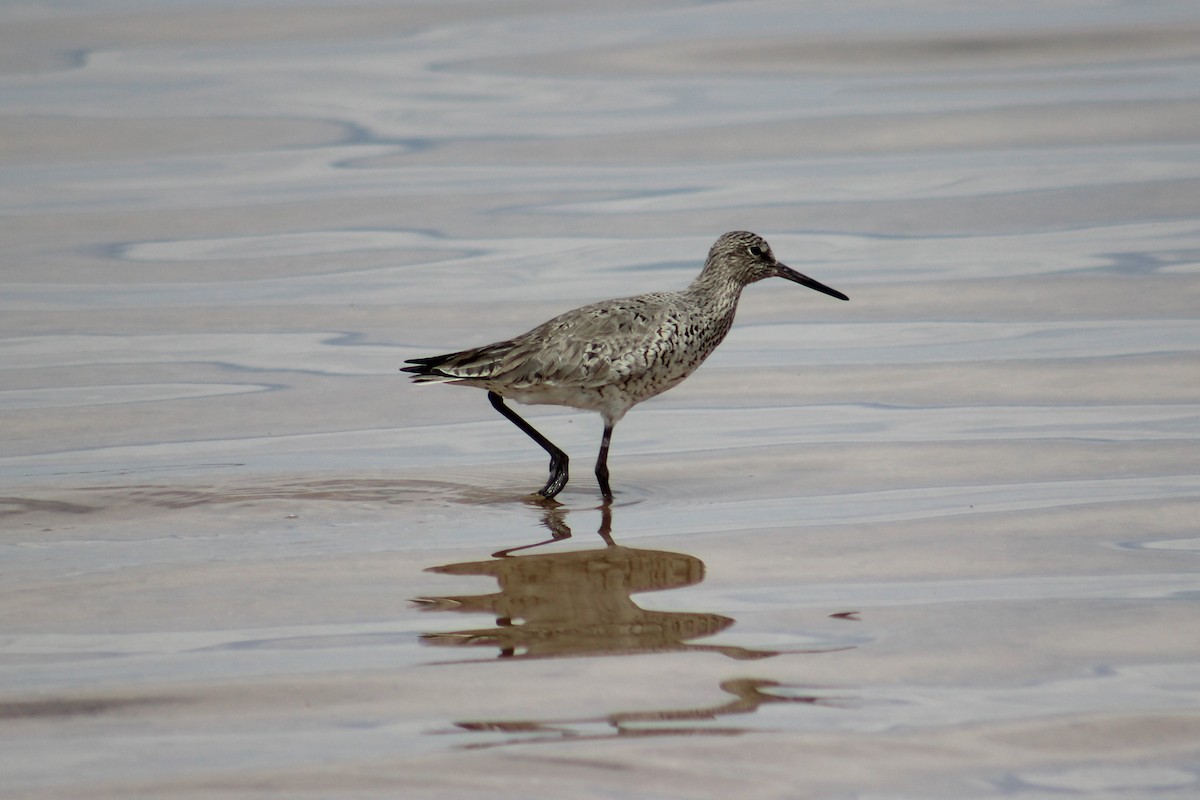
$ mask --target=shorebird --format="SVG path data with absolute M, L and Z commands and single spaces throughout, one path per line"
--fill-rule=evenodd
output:
M 407 360 L 401 371 L 415 373 L 415 383 L 443 382 L 486 389 L 492 406 L 542 447 L 550 455 L 549 480 L 536 494 L 553 499 L 568 482 L 568 456 L 505 403 L 505 398 L 524 404 L 560 405 L 600 413 L 605 426 L 594 471 L 605 502 L 612 502 L 607 458 L 614 426 L 634 405 L 672 388 L 691 374 L 717 347 L 729 331 L 743 287 L 767 278 L 780 277 L 842 300 L 850 299 L 844 294 L 778 262 L 764 238 L 750 232 L 736 231 L 724 234 L 715 242 L 698 277 L 683 291 L 650 293 L 594 303 L 566 312 L 515 338 L 448 354 Z

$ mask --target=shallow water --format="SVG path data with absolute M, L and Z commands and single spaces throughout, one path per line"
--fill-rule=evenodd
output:
M 4 285 L 0 301 L 0 559 L 0 774 L 12 797 L 540 797 L 1174 798 L 1200 795 L 1200 515 L 1200 321 L 1200 11 L 1192 4 L 947 4 L 641 3 L 588 12 L 543 3 L 363 5 L 328 11 L 290 3 L 129 3 L 0 9 L 0 198 Z M 584 301 L 686 284 L 718 233 L 743 227 L 765 234 L 782 260 L 851 295 L 847 304 L 780 282 L 748 288 L 730 338 L 686 384 L 635 409 L 617 428 L 610 462 L 618 502 L 604 514 L 590 472 L 600 421 L 549 407 L 528 416 L 576 459 L 572 482 L 553 508 L 526 497 L 545 480 L 541 452 L 472 390 L 412 386 L 395 371 L 403 359 L 504 338 Z

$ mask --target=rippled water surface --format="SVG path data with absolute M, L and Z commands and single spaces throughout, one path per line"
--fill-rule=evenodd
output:
M 0 433 L 0 773 L 8 796 L 36 798 L 217 797 L 1176 798 L 1200 796 L 1200 11 L 1195 3 L 616 3 L 599 8 L 538 2 L 329 5 L 116 2 L 27 3 L 0 8 Z M 527 416 L 575 458 L 573 480 L 554 507 L 527 498 L 546 478 L 542 452 L 471 389 L 413 386 L 396 371 L 403 360 L 510 337 L 567 308 L 606 297 L 686 285 L 720 232 L 757 230 L 785 262 L 850 295 L 849 304 L 777 280 L 748 288 L 730 338 L 686 384 L 637 408 L 617 427 L 610 464 L 617 503 L 603 511 L 590 469 L 601 431 L 597 417 L 542 406 Z

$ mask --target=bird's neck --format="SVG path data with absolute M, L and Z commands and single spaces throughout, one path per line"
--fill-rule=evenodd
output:
M 726 325 L 732 321 L 743 286 L 726 272 L 712 269 L 706 267 L 683 293 L 706 315 L 714 321 L 720 320 Z
M 735 304 L 740 295 L 743 285 L 727 271 L 713 268 L 706 266 L 687 289 L 688 293 L 704 299 L 711 303 L 728 302 Z

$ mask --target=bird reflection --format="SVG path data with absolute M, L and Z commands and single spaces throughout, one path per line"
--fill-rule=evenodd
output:
M 817 687 L 791 686 L 773 681 L 753 678 L 738 678 L 720 682 L 719 689 L 734 696 L 733 700 L 721 704 L 693 708 L 616 712 L 602 716 L 551 720 L 465 721 L 453 723 L 457 729 L 476 732 L 495 732 L 521 735 L 505 740 L 465 745 L 468 750 L 516 744 L 542 743 L 566 740 L 583 741 L 622 737 L 722 735 L 727 736 L 743 734 L 753 729 L 726 725 L 689 725 L 680 723 L 717 722 L 724 716 L 754 713 L 763 705 L 784 703 L 832 707 L 847 707 L 855 704 L 855 698 L 833 694 Z
M 748 660 L 777 656 L 781 651 L 689 643 L 693 640 L 709 637 L 734 625 L 733 618 L 713 613 L 652 611 L 640 608 L 631 598 L 633 593 L 676 589 L 701 583 L 705 573 L 703 562 L 691 555 L 615 545 L 611 537 L 611 508 L 605 505 L 599 533 L 606 546 L 595 550 L 514 554 L 572 536 L 561 508 L 546 510 L 543 522 L 553 535 L 549 540 L 498 551 L 492 559 L 430 567 L 427 571 L 443 574 L 491 576 L 498 580 L 500 592 L 480 595 L 413 598 L 427 610 L 492 614 L 497 627 L 421 635 L 424 643 L 436 646 L 496 647 L 500 658 L 542 658 L 689 651 L 716 652 L 733 659 Z
M 700 584 L 706 573 L 701 559 L 681 553 L 623 547 L 612 540 L 612 506 L 604 505 L 598 534 L 605 546 L 586 550 L 529 552 L 572 536 L 563 507 L 544 509 L 543 523 L 552 535 L 549 539 L 504 549 L 485 560 L 432 567 L 427 570 L 439 574 L 491 576 L 499 583 L 499 591 L 490 594 L 413 598 L 426 610 L 492 614 L 496 627 L 421 635 L 424 643 L 435 646 L 496 648 L 499 658 L 522 659 L 675 652 L 709 652 L 740 660 L 762 659 L 786 653 L 825 653 L 852 648 L 847 646 L 784 651 L 692 643 L 733 626 L 733 618 L 713 613 L 648 611 L 635 604 L 630 596 L 638 592 L 671 590 Z M 734 698 L 720 704 L 687 708 L 613 712 L 602 716 L 565 719 L 454 722 L 455 730 L 509 734 L 505 740 L 471 744 L 466 747 L 490 747 L 510 744 L 597 739 L 621 736 L 737 735 L 749 729 L 707 723 L 728 715 L 755 713 L 764 704 L 788 703 L 815 706 L 842 706 L 849 700 L 818 688 L 790 686 L 750 676 L 721 681 L 718 688 Z

